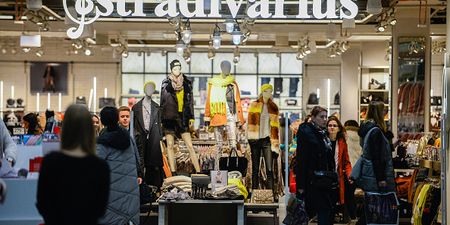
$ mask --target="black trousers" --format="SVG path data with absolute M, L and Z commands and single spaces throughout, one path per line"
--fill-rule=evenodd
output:
M 268 188 L 273 189 L 274 185 L 273 172 L 272 168 L 273 162 L 270 139 L 271 138 L 267 137 L 266 138 L 254 140 L 248 140 L 251 148 L 252 168 L 252 189 L 258 189 L 259 183 L 259 177 L 260 161 L 261 155 L 262 153 L 265 161 L 266 170 L 268 181 Z
M 147 165 L 145 168 L 145 171 L 144 180 L 148 185 L 152 185 L 158 187 L 158 188 L 162 187 L 164 176 L 164 172 L 162 167 L 159 167 Z

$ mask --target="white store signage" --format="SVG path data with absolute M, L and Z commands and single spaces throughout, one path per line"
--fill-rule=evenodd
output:
M 114 10 L 114 5 L 112 0 L 97 0 L 95 5 L 93 0 L 75 0 L 74 8 L 78 15 L 74 15 L 70 14 L 67 0 L 63 0 L 63 4 L 66 16 L 77 25 L 70 27 L 67 31 L 67 35 L 73 39 L 79 38 L 83 32 L 85 25 L 91 24 L 101 16 L 106 17 L 112 14 Z M 162 0 L 156 7 L 154 12 L 157 17 L 173 17 L 182 16 L 188 18 L 223 18 L 219 11 L 221 0 L 207 0 L 210 4 L 209 14 L 205 14 L 204 4 L 204 0 L 195 0 L 195 7 L 193 11 L 189 11 L 188 4 L 194 4 L 185 0 Z M 351 0 L 339 0 L 341 7 L 338 15 L 336 9 L 336 0 L 326 0 L 326 11 L 322 12 L 322 0 L 313 0 L 313 15 L 308 15 L 308 0 L 298 0 L 299 13 L 295 18 L 302 19 L 307 19 L 311 18 L 320 19 L 352 19 L 356 17 L 358 10 L 356 3 Z M 275 11 L 270 13 L 269 6 L 269 0 L 248 0 L 251 5 L 247 8 L 246 15 L 251 18 L 276 19 L 283 19 L 287 17 L 284 14 L 284 0 L 275 0 Z M 125 9 L 126 0 L 116 0 L 116 10 L 119 15 L 123 17 L 145 17 L 143 0 L 134 0 L 134 11 Z M 238 12 L 244 0 L 225 0 L 228 7 L 232 18 L 236 18 Z M 94 17 L 86 18 L 89 13 L 94 13 Z

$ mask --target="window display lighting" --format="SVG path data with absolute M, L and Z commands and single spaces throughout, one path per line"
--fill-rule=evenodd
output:
M 3 53 L 1 54 L 6 54 L 7 52 L 7 50 L 4 46 L 1 51 Z
M 214 49 L 219 49 L 221 45 L 221 36 L 220 31 L 221 33 L 220 27 L 216 24 L 213 32 L 212 43 Z
M 30 47 L 23 47 L 22 50 L 24 53 L 28 53 L 31 49 Z
M 124 51 L 122 54 L 123 59 L 124 58 L 127 58 L 129 54 L 128 55 L 128 51 Z
M 234 27 L 234 31 L 230 34 L 232 34 L 232 40 L 234 45 L 239 45 L 241 43 L 242 33 L 240 30 L 239 24 L 236 23 Z
M 185 24 L 185 26 L 182 32 L 182 39 L 185 44 L 189 44 L 191 42 L 192 36 L 192 32 L 190 27 L 190 23 L 189 19 L 188 19 Z
M 13 54 L 13 55 L 17 53 L 17 52 L 16 48 L 12 48 L 11 50 L 11 54 Z
M 36 53 L 36 56 L 41 57 L 42 57 L 44 53 L 43 50 L 39 49 L 41 50 L 36 51 L 35 55 Z
M 92 50 L 88 48 L 86 48 L 84 52 L 86 56 L 91 56 L 92 54 Z
M 234 31 L 235 27 L 234 20 L 230 18 L 228 19 L 226 19 L 224 23 L 226 28 L 226 32 L 231 34 Z

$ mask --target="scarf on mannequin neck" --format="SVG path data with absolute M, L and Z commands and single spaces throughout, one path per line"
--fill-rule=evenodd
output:
M 183 80 L 184 82 L 183 74 L 180 74 L 178 77 L 173 74 L 171 74 L 167 77 L 172 81 L 171 84 L 172 82 L 172 87 L 173 87 L 175 91 L 179 91 L 183 89 Z
M 227 103 L 226 94 L 228 85 L 233 84 L 235 80 L 233 76 L 229 75 L 224 78 L 223 78 L 222 74 L 217 76 L 216 76 L 209 82 L 211 83 L 210 104 L 211 115 L 214 116 L 215 114 L 226 115 L 226 107 Z

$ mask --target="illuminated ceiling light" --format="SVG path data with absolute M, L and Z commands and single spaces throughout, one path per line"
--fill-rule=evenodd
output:
M 216 27 L 214 29 L 212 40 L 212 44 L 214 49 L 219 49 L 221 45 L 221 39 L 220 28 L 216 23 Z
M 191 41 L 192 36 L 192 32 L 190 26 L 190 24 L 189 19 L 186 23 L 186 27 L 185 28 L 182 32 L 182 39 L 185 44 L 189 44 Z
M 224 23 L 226 27 L 226 31 L 227 33 L 231 33 L 233 32 L 235 27 L 234 20 L 229 18 L 230 19 L 226 19 Z
M 175 47 L 176 49 L 176 51 L 179 56 L 183 56 L 184 48 L 185 50 L 185 45 L 183 41 L 182 40 L 178 40 Z
M 36 56 L 41 57 L 43 56 L 44 52 L 42 50 L 38 50 L 36 53 Z
M 78 50 L 75 49 L 73 52 L 76 56 L 78 54 Z
M 233 53 L 234 58 L 233 59 L 234 64 L 235 64 L 239 63 L 240 59 L 240 52 L 239 47 L 236 46 Z
M 3 53 L 1 54 L 6 54 L 7 53 L 7 49 L 6 48 L 2 48 L 1 52 Z
M 16 54 L 17 52 L 16 48 L 12 48 L 11 50 L 11 54 Z
M 234 31 L 232 33 L 232 40 L 234 45 L 239 45 L 241 43 L 242 33 L 240 30 L 239 26 L 237 23 L 234 28 Z
M 305 57 L 303 53 L 302 52 L 298 52 L 296 56 L 297 61 L 298 60 L 301 60 Z
M 29 47 L 23 47 L 22 50 L 25 54 L 26 53 L 30 52 L 31 48 Z
M 384 32 L 386 29 L 386 25 L 383 25 L 380 23 L 376 26 L 377 32 Z
M 128 55 L 128 51 L 124 51 L 122 54 L 123 59 L 124 58 L 127 58 L 129 54 Z
M 397 22 L 396 18 L 392 18 L 389 22 L 389 23 L 391 26 L 395 26 Z
M 92 55 L 92 50 L 88 48 L 86 48 L 84 52 L 86 56 L 88 56 Z

